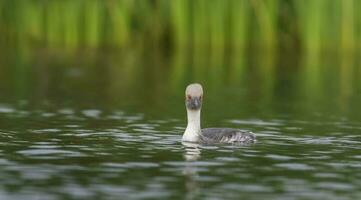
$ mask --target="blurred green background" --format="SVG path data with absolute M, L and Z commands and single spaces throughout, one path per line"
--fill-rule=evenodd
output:
M 62 49 L 72 51 L 84 48 L 96 48 L 107 47 L 131 50 L 143 50 L 150 48 L 162 51 L 184 51 L 192 49 L 200 53 L 228 54 L 232 53 L 242 56 L 246 51 L 251 50 L 276 54 L 285 51 L 299 52 L 309 56 L 319 56 L 323 53 L 346 54 L 359 53 L 361 41 L 361 14 L 359 10 L 361 2 L 357 0 L 171 0 L 25 0 L 0 0 L 0 31 L 2 44 L 13 45 L 21 48 L 32 47 L 44 47 L 52 49 Z
M 291 98 L 328 99 L 336 100 L 344 108 L 352 109 L 348 102 L 360 92 L 361 18 L 361 1 L 355 0 L 0 0 L 0 88 L 3 92 L 2 99 L 11 99 L 15 97 L 20 99 L 61 97 L 59 101 L 66 99 L 97 99 L 118 102 L 127 94 L 127 99 L 132 99 L 132 95 L 138 91 L 143 94 L 142 99 L 159 101 L 159 97 L 169 95 L 167 91 L 183 91 L 185 85 L 192 81 L 201 82 L 216 91 L 227 86 L 237 88 L 246 88 L 248 96 L 264 101 L 271 100 L 287 95 Z M 135 95 L 132 100 L 139 101 L 139 96 Z

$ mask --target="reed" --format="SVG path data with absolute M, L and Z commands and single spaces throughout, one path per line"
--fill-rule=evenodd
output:
M 279 46 L 291 40 L 295 44 L 294 49 L 316 57 L 320 56 L 323 52 L 336 51 L 340 54 L 344 51 L 355 53 L 360 53 L 361 32 L 361 14 L 356 9 L 361 5 L 360 1 L 350 0 L 227 0 L 174 0 L 170 1 L 162 0 L 58 0 L 51 1 L 39 0 L 1 0 L 0 5 L 0 31 L 3 43 L 10 44 L 25 44 L 31 47 L 43 47 L 61 49 L 76 50 L 83 48 L 113 47 L 127 50 L 136 48 L 144 49 L 148 46 L 159 50 L 186 51 L 190 48 L 197 52 L 219 55 L 231 52 L 241 55 L 248 49 L 266 50 L 276 53 L 280 50 Z M 287 19 L 289 23 L 279 23 Z

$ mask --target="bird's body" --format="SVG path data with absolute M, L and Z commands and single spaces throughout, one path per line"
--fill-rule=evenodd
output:
M 255 141 L 255 136 L 253 133 L 246 131 L 238 129 L 228 128 L 206 128 L 201 130 L 200 139 L 201 143 L 251 143 Z
M 229 128 L 209 128 L 201 129 L 201 125 L 200 120 L 203 90 L 201 84 L 192 84 L 187 87 L 186 92 L 186 100 L 187 116 L 188 122 L 187 127 L 183 135 L 182 140 L 188 142 L 213 143 L 252 143 L 256 141 L 256 137 L 253 133 L 246 131 L 237 129 Z

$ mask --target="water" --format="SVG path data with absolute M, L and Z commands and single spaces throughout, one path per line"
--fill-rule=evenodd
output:
M 87 58 L 91 61 L 64 61 L 53 59 L 43 63 L 36 59 L 17 64 L 10 60 L 3 65 L 0 86 L 3 90 L 0 100 L 0 199 L 202 199 L 361 199 L 361 124 L 360 120 L 361 96 L 360 83 L 353 72 L 346 72 L 346 81 L 338 73 L 338 65 L 323 67 L 317 75 L 310 77 L 302 70 L 308 68 L 274 71 L 272 75 L 255 72 L 251 64 L 239 79 L 227 79 L 224 71 L 213 68 L 205 73 L 191 71 L 179 76 L 173 73 L 174 68 L 169 60 L 123 65 L 115 58 L 95 58 Z M 253 145 L 199 145 L 179 142 L 185 127 L 184 88 L 192 79 L 202 81 L 205 89 L 204 104 L 202 113 L 203 127 L 215 126 L 239 128 L 253 131 L 259 140 Z M 128 66 L 142 66 L 134 69 Z

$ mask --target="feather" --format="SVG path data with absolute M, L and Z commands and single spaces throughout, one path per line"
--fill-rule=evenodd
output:
M 238 129 L 226 128 L 206 128 L 201 130 L 200 138 L 201 142 L 208 143 L 251 143 L 255 142 L 256 138 L 256 136 L 251 132 L 246 131 Z

